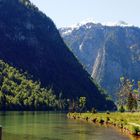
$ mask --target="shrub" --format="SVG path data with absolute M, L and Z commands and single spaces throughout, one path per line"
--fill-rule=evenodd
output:
M 106 116 L 105 121 L 107 124 L 110 120 L 110 118 L 108 117 L 107 118 Z
M 110 112 L 108 111 L 106 111 L 106 114 L 110 114 Z
M 138 135 L 139 131 L 140 133 L 140 128 L 137 126 L 132 126 L 130 130 L 133 135 Z
M 98 123 L 103 124 L 104 122 L 104 121 L 100 116 L 97 120 Z
M 125 110 L 122 104 L 119 109 L 119 112 L 123 113 L 124 111 L 125 113 Z

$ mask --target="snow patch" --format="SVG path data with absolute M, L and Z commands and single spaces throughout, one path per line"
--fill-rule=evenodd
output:
M 80 44 L 79 49 L 81 51 L 83 51 L 83 44 L 84 43 Z
M 68 35 L 72 33 L 73 29 L 69 28 L 61 28 L 62 34 L 62 36 Z
M 104 23 L 97 22 L 93 19 L 91 18 L 89 18 L 85 20 L 78 23 L 79 24 L 74 24 L 70 26 L 66 27 L 63 28 L 71 28 L 71 30 L 76 29 L 78 29 L 80 27 L 91 23 L 97 25 L 97 24 L 105 26 L 119 26 L 123 27 L 130 26 L 135 26 L 133 24 L 129 24 L 124 21 L 110 22 L 102 22 Z M 91 26 L 86 26 L 88 28 Z
M 80 22 L 81 23 L 74 24 L 70 26 L 66 27 L 62 27 L 61 29 L 62 33 L 62 37 L 63 35 L 67 35 L 71 34 L 73 30 L 78 30 L 81 26 L 85 26 L 88 30 L 89 29 L 93 26 L 90 24 L 98 24 L 95 22 L 96 21 L 90 18 L 89 18 L 85 20 Z
M 90 18 L 87 19 L 82 21 L 76 24 L 74 24 L 68 27 L 69 28 L 73 29 L 71 30 L 77 29 L 81 28 L 80 27 L 85 25 L 89 23 L 98 24 L 95 22 L 96 21 Z M 87 28 L 90 28 L 88 25 Z

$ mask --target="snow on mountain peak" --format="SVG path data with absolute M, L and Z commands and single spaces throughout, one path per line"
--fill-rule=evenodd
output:
M 95 22 L 96 21 L 91 18 L 89 18 L 87 19 L 82 21 L 76 24 L 71 25 L 70 27 L 74 29 L 78 29 L 80 27 L 89 23 L 98 24 Z
M 96 25 L 105 26 L 111 26 L 109 27 L 113 26 L 111 27 L 115 26 L 113 27 L 117 26 L 124 27 L 128 27 L 135 26 L 130 24 L 129 24 L 124 21 L 114 22 L 107 22 L 101 23 L 97 22 L 91 18 L 89 18 L 85 20 L 81 22 L 80 22 L 77 24 L 72 25 L 70 26 L 61 28 L 63 31 L 63 35 L 68 35 L 74 30 L 78 30 L 81 26 L 85 26 L 85 28 L 90 29 L 92 26 L 92 24 Z
M 63 30 L 63 34 L 66 35 L 70 34 L 73 30 L 77 30 L 82 26 L 86 25 L 86 28 L 90 28 L 91 26 L 86 24 L 89 24 L 87 23 L 98 24 L 95 22 L 96 21 L 91 18 L 87 18 L 87 19 L 80 22 L 76 24 L 74 24 L 70 26 L 61 28 Z

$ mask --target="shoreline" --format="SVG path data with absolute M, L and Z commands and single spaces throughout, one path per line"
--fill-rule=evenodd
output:
M 111 118 L 111 113 L 107 114 L 108 113 L 68 113 L 67 116 L 70 119 L 78 120 L 86 122 L 89 122 L 91 124 L 100 125 L 116 128 L 120 130 L 124 133 L 126 133 L 132 136 L 136 136 L 140 138 L 140 125 L 135 123 L 130 123 L 128 122 L 124 119 L 120 119 L 120 120 L 116 118 L 115 120 L 112 116 Z

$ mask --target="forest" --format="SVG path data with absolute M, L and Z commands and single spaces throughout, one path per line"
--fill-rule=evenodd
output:
M 26 73 L 22 73 L 18 70 L 4 62 L 5 61 L 0 60 L 0 110 L 51 110 L 55 108 L 57 109 L 58 107 L 58 101 L 55 95 L 54 94 L 52 89 L 42 88 L 40 82 L 31 80 L 31 76 L 28 75 L 26 71 Z

